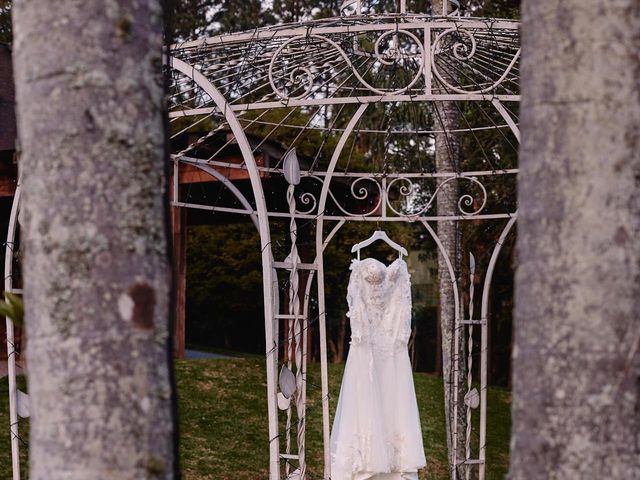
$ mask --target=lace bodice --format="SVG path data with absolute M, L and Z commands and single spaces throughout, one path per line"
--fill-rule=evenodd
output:
M 348 288 L 347 297 L 352 335 L 351 340 L 352 345 L 369 346 L 378 353 L 393 353 L 406 347 L 411 331 L 411 297 L 410 276 L 405 262 L 398 258 L 388 266 L 373 258 L 369 258 L 362 260 L 353 260 L 351 267 L 351 275 Z

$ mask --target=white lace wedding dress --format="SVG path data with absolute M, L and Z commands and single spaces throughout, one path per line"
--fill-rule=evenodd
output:
M 417 480 L 417 470 L 426 464 L 418 411 L 407 345 L 411 329 L 411 295 L 410 278 L 406 263 L 399 258 L 387 266 L 375 259 L 353 260 L 347 296 L 352 336 L 331 436 L 331 480 Z

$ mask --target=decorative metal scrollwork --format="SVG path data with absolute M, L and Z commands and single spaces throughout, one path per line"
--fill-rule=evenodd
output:
M 316 210 L 317 206 L 317 199 L 315 195 L 309 192 L 303 192 L 299 197 L 300 203 L 306 206 L 311 206 L 305 210 L 297 209 L 296 212 L 302 214 L 311 214 Z M 309 178 L 318 178 L 316 177 L 306 177 Z
M 480 195 L 476 198 L 468 193 L 461 194 L 458 199 L 457 204 L 460 215 L 467 216 L 472 216 L 477 215 L 485 208 L 487 200 L 487 192 L 483 184 L 476 177 L 449 177 L 442 181 L 433 192 L 425 192 L 420 201 L 411 202 L 412 198 L 417 197 L 421 186 L 411 178 L 405 177 L 399 177 L 389 182 L 387 186 L 386 205 L 394 214 L 401 216 L 416 217 L 423 216 L 432 206 L 437 197 L 438 192 L 446 185 L 455 181 L 467 181 L 473 186 L 479 187 Z M 399 210 L 394 207 L 390 200 L 390 191 L 397 186 L 400 196 L 405 198 L 404 206 L 404 210 Z M 410 203 L 414 203 L 417 207 L 412 209 Z M 464 207 L 475 207 L 470 209 Z
M 338 78 L 353 76 L 360 84 L 373 93 L 381 95 L 404 93 L 410 89 L 422 78 L 424 50 L 421 40 L 412 33 L 406 30 L 397 29 L 384 32 L 375 39 L 372 51 L 364 51 L 357 37 L 346 40 L 340 44 L 324 35 L 311 34 L 289 38 L 274 52 L 269 65 L 268 76 L 272 90 L 283 100 L 306 98 L 315 94 L 320 94 L 321 90 L 334 88 L 332 81 Z M 408 74 L 404 76 L 390 73 L 383 79 L 388 83 L 384 86 L 372 85 L 366 78 L 366 73 L 360 70 L 352 61 L 354 57 L 370 57 L 365 70 L 379 73 L 386 67 L 397 67 Z M 390 85 L 389 82 L 398 82 L 400 78 L 408 80 L 402 85 Z M 364 44 L 370 43 L 368 39 Z
M 388 211 L 398 216 L 413 218 L 424 216 L 430 209 L 436 200 L 438 194 L 446 185 L 456 181 L 465 182 L 477 190 L 478 194 L 464 193 L 460 194 L 457 200 L 457 204 L 459 215 L 470 217 L 480 214 L 484 209 L 487 203 L 488 195 L 485 187 L 476 177 L 454 176 L 443 179 L 435 189 L 425 189 L 416 178 L 404 177 L 397 177 L 387 182 L 383 181 L 384 177 L 361 176 L 357 177 L 348 177 L 353 180 L 347 190 L 348 196 L 340 200 L 336 196 L 335 192 L 329 189 L 328 194 L 333 202 L 333 206 L 343 214 L 347 216 L 356 216 L 363 217 L 377 215 L 386 215 Z M 308 208 L 297 208 L 296 213 L 305 215 L 312 214 L 317 214 L 318 199 L 315 193 L 304 191 L 298 196 L 298 203 Z M 308 176 L 303 179 L 309 179 L 322 184 L 324 179 L 317 176 Z M 345 208 L 347 204 L 359 205 L 363 208 L 357 210 Z M 400 199 L 401 208 L 396 204 Z
M 351 184 L 349 188 L 349 197 L 357 202 L 363 202 L 375 198 L 375 202 L 359 211 L 350 211 L 344 207 L 344 200 L 340 202 L 329 188 L 328 195 L 332 200 L 335 207 L 345 215 L 350 216 L 370 216 L 380 209 L 383 199 L 383 191 L 382 187 L 378 181 L 371 177 L 357 177 Z M 308 191 L 300 194 L 299 198 L 299 202 L 310 207 L 305 209 L 297 209 L 296 212 L 300 214 L 309 214 L 316 213 L 318 202 L 316 195 Z M 325 181 L 323 178 L 316 176 L 307 176 L 306 179 L 311 179 L 321 184 Z M 374 188 L 368 190 L 362 183 L 367 182 Z
M 501 57 L 498 62 L 492 62 L 492 66 L 505 64 L 504 70 L 487 70 L 486 63 L 492 59 L 486 57 L 496 51 L 497 47 L 493 46 L 491 37 L 488 37 L 484 31 L 473 31 L 462 28 L 450 28 L 439 33 L 433 42 L 431 52 L 431 67 L 434 74 L 448 92 L 481 94 L 493 91 L 505 81 L 513 71 L 520 56 L 520 48 L 511 52 L 501 50 Z M 504 62 L 506 57 L 509 63 Z M 451 83 L 455 78 L 455 84 Z M 477 35 L 481 36 L 480 40 Z

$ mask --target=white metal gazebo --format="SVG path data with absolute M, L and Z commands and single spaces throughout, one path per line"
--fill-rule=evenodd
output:
M 266 350 L 270 480 L 308 478 L 305 435 L 307 392 L 307 334 L 310 321 L 317 325 L 320 345 L 324 480 L 330 480 L 330 420 L 327 356 L 324 254 L 327 245 L 346 222 L 404 222 L 421 224 L 446 261 L 454 295 L 454 353 L 464 343 L 469 355 L 468 362 L 454 354 L 450 383 L 454 406 L 466 402 L 466 416 L 457 420 L 467 425 L 462 465 L 451 470 L 452 479 L 474 475 L 483 480 L 486 468 L 487 362 L 488 309 L 493 272 L 505 238 L 512 231 L 516 218 L 515 200 L 507 205 L 497 200 L 496 185 L 502 185 L 501 195 L 516 199 L 519 83 L 519 24 L 515 21 L 466 17 L 445 0 L 441 15 L 408 14 L 403 0 L 397 12 L 379 12 L 358 0 L 345 3 L 340 17 L 260 28 L 246 32 L 209 37 L 172 45 L 167 56 L 167 71 L 170 76 L 169 113 L 174 138 L 189 136 L 182 149 L 173 153 L 172 206 L 249 216 L 259 232 L 261 244 Z M 499 234 L 485 240 L 490 251 L 487 264 L 474 266 L 483 276 L 478 315 L 473 313 L 474 291 L 462 292 L 457 270 L 438 234 L 438 223 L 471 221 L 495 224 Z M 457 169 L 438 172 L 433 159 L 436 142 L 477 145 L 478 156 Z M 222 185 L 226 192 L 211 199 L 191 198 L 179 181 L 179 171 L 185 164 Z M 18 462 L 18 424 L 12 328 L 8 322 L 10 393 L 14 478 Z M 270 138 L 285 144 L 287 153 L 268 166 L 256 160 L 261 145 Z M 301 258 L 297 243 L 300 226 L 313 229 L 314 247 L 310 258 Z M 453 214 L 438 215 L 435 208 L 442 191 L 453 187 L 456 195 Z M 274 249 L 274 224 L 287 223 L 286 256 Z M 265 178 L 282 180 L 287 197 L 276 202 L 265 188 Z M 221 162 L 218 153 L 233 143 L 241 151 L 242 163 Z M 247 174 L 251 190 L 239 188 L 230 175 L 240 170 Z M 490 136 L 511 147 L 513 156 L 488 147 Z M 454 125 L 443 116 L 446 103 L 457 110 L 459 121 Z M 5 290 L 12 291 L 12 261 L 6 261 Z M 17 206 L 12 217 L 7 245 L 14 245 Z M 317 317 L 311 319 L 309 299 L 317 293 Z M 477 440 L 471 439 L 472 417 L 478 418 Z M 478 378 L 473 377 L 472 358 L 479 358 Z M 248 140 L 249 135 L 263 139 L 257 144 Z M 471 396 L 474 391 L 478 394 L 478 410 Z M 471 394 L 460 399 L 459 389 Z M 466 308 L 463 293 L 471 298 Z

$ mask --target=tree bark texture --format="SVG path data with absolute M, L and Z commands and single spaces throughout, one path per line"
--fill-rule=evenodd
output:
M 15 61 L 19 137 L 22 148 L 21 169 L 24 190 L 23 227 L 25 245 L 24 286 L 29 346 L 29 388 L 31 396 L 30 480 L 169 479 L 174 477 L 172 394 L 169 365 L 169 336 L 170 274 L 163 197 L 165 187 L 162 73 L 162 12 L 158 0 L 62 0 L 52 4 L 46 0 L 14 1 Z
M 462 379 L 465 375 L 464 368 L 464 338 L 461 330 L 458 352 L 459 363 L 458 367 L 459 377 L 458 407 L 456 412 L 453 405 L 454 385 L 454 338 L 456 314 L 455 310 L 454 285 L 450 272 L 443 254 L 439 250 L 438 257 L 439 293 L 442 357 L 442 364 L 445 398 L 445 416 L 450 469 L 463 460 L 465 455 L 466 413 L 463 402 L 465 391 Z M 460 144 L 456 133 L 451 132 L 459 127 L 459 112 L 455 102 L 434 102 L 434 128 L 445 132 L 435 134 L 435 160 L 437 173 L 459 171 Z M 438 221 L 437 233 L 444 247 L 447 256 L 453 267 L 456 277 L 459 277 L 461 261 L 461 242 L 459 224 L 455 221 Z M 454 181 L 443 185 L 437 194 L 437 216 L 447 216 L 459 214 L 457 206 L 458 198 L 458 184 Z M 432 9 L 435 15 L 442 15 L 443 0 L 433 0 Z M 453 428 L 457 428 L 457 458 L 453 458 Z M 451 78 L 445 72 L 445 80 L 452 84 L 457 83 L 457 79 Z M 443 181 L 439 179 L 438 186 Z
M 516 300 L 513 390 L 513 430 L 510 478 L 514 480 L 545 479 L 639 479 L 640 471 L 640 215 L 640 13 L 638 0 L 597 1 L 593 0 L 529 0 L 524 2 L 521 129 L 523 133 L 519 190 L 520 213 L 518 237 L 519 266 L 516 277 Z

